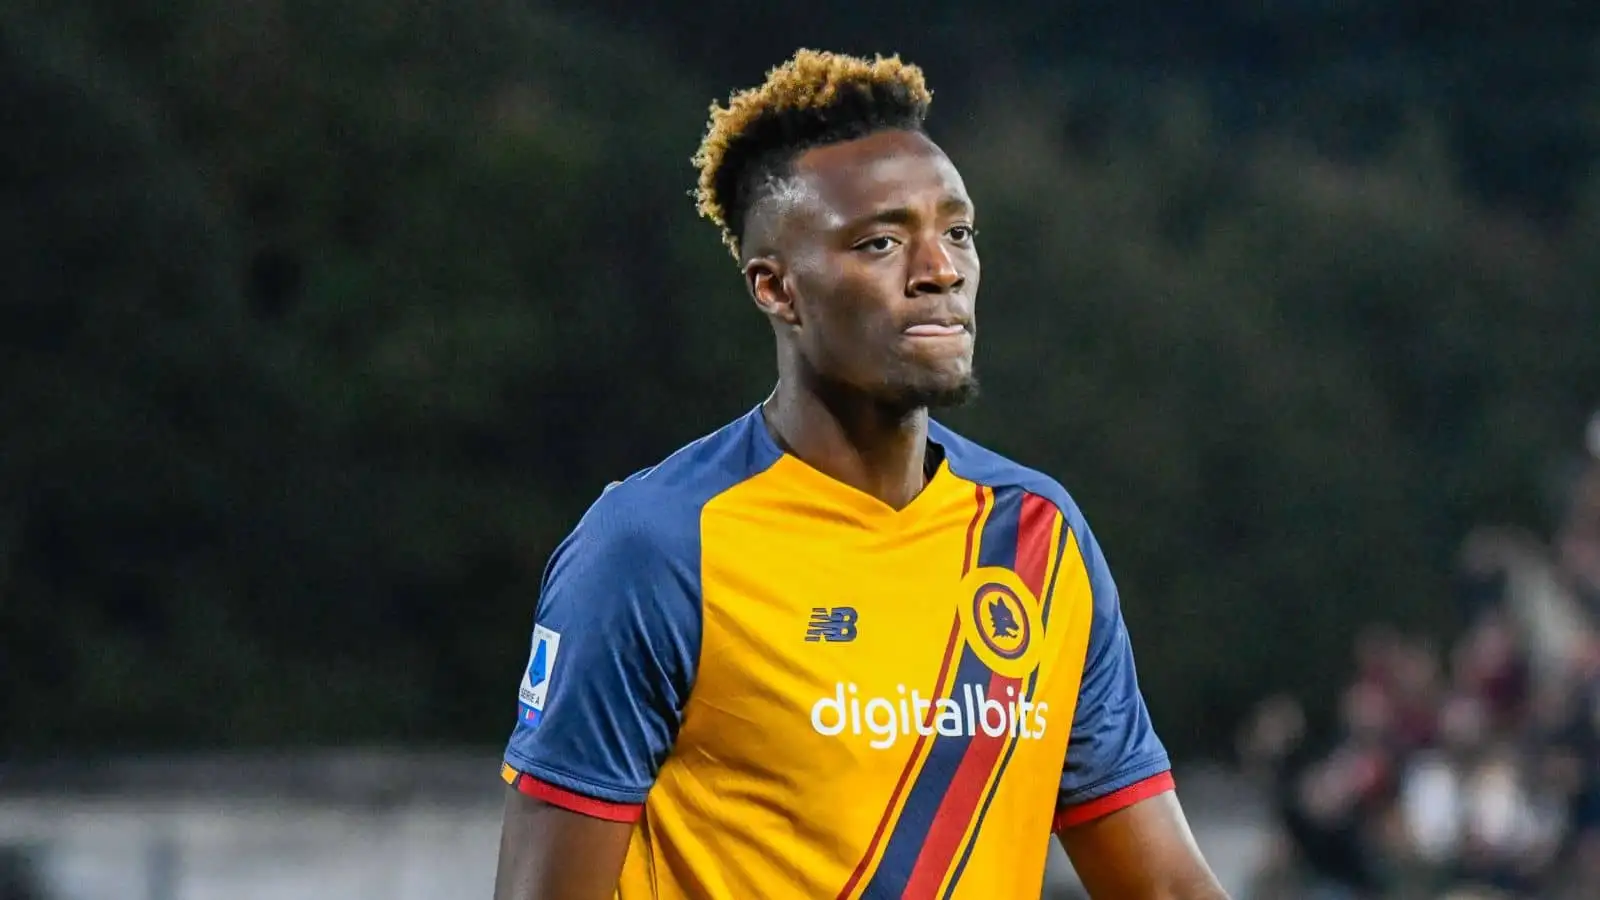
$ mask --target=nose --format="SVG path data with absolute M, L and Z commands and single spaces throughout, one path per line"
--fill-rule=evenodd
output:
M 907 286 L 907 294 L 911 296 L 926 294 L 944 294 L 958 290 L 966 283 L 966 278 L 957 268 L 953 257 L 943 241 L 924 241 L 914 259 L 911 276 Z

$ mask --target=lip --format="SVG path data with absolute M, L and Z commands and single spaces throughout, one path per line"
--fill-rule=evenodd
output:
M 910 337 L 927 338 L 945 338 L 962 336 L 969 333 L 969 329 L 965 322 L 953 320 L 936 320 L 920 322 L 910 325 L 903 329 L 903 334 Z

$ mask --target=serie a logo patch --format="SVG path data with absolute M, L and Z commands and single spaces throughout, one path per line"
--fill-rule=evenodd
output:
M 558 654 L 561 637 L 559 633 L 551 629 L 536 625 L 534 629 L 529 660 L 524 672 L 518 695 L 520 722 L 529 725 L 536 725 L 542 717 L 548 689 Z

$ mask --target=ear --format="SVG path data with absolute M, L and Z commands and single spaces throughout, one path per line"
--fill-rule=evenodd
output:
M 800 325 L 797 308 L 784 277 L 784 268 L 778 260 L 771 256 L 759 256 L 746 261 L 743 270 L 746 284 L 751 297 L 761 311 L 774 320 L 792 326 Z

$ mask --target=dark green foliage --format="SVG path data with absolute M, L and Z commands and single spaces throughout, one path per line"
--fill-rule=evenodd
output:
M 258 2 L 15 4 L 0 16 L 0 265 L 0 673 L 0 747 L 23 753 L 335 741 L 498 742 L 507 730 L 543 559 L 600 488 L 755 404 L 770 386 L 770 339 L 710 226 L 694 218 L 689 163 L 710 98 L 725 91 L 668 41 L 656 46 L 511 3 Z M 1334 685 L 1355 627 L 1375 617 L 1448 628 L 1454 541 L 1482 517 L 1540 524 L 1547 465 L 1572 450 L 1600 379 L 1600 270 L 1592 255 L 1600 205 L 1581 193 L 1568 226 L 1545 232 L 1470 201 L 1447 141 L 1416 123 L 1351 165 L 1283 139 L 1228 136 L 1195 90 L 1143 96 L 1137 122 L 1098 102 L 1077 73 L 1056 90 L 1008 79 L 938 96 L 931 125 L 961 165 L 982 208 L 984 401 L 952 424 L 1061 478 L 1085 508 L 1118 573 L 1151 702 L 1175 751 L 1216 752 L 1245 702 L 1282 685 L 1313 692 Z

